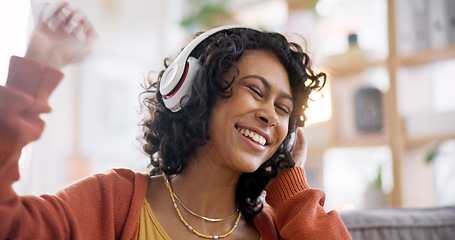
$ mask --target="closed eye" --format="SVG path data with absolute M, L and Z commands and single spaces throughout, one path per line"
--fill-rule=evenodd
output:
M 289 115 L 290 113 L 290 111 L 288 107 L 287 106 L 277 105 L 275 107 L 286 115 Z
M 263 98 L 263 95 L 261 91 L 259 91 L 261 90 L 255 87 L 248 87 L 254 94 L 261 98 Z

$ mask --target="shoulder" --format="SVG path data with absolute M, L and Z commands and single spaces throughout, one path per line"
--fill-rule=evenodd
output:
M 127 169 L 120 168 L 118 169 L 111 169 L 103 173 L 95 174 L 94 177 L 98 179 L 103 182 L 103 183 L 112 187 L 119 188 L 135 188 L 146 189 L 149 179 L 149 173 L 138 172 Z
M 111 169 L 102 173 L 97 173 L 79 180 L 69 186 L 62 191 L 65 192 L 85 192 L 90 193 L 94 195 L 113 195 L 120 196 L 117 194 L 124 195 L 131 195 L 136 193 L 140 193 L 145 194 L 148 184 L 149 175 L 147 173 L 137 172 L 127 169 Z
M 84 178 L 59 191 L 56 195 L 58 199 L 79 224 L 81 229 L 89 229 L 105 233 L 115 229 L 116 238 L 120 238 L 120 234 L 127 236 L 134 236 L 135 227 L 139 218 L 146 191 L 147 189 L 149 176 L 145 173 L 137 172 L 127 169 L 112 169 L 102 173 L 98 173 Z M 103 219 L 103 221 L 94 223 L 92 219 Z M 131 240 L 131 237 L 126 238 Z
M 119 168 L 115 168 L 117 169 L 112 169 L 105 171 L 105 172 L 101 174 L 107 176 L 105 177 L 119 178 L 123 179 L 147 180 L 148 182 L 148 178 L 151 176 L 148 173 L 130 170 L 131 169 Z

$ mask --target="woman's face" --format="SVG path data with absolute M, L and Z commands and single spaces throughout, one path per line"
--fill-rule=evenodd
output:
M 274 154 L 284 139 L 288 131 L 289 115 L 293 108 L 293 104 L 288 76 L 284 67 L 275 55 L 269 52 L 261 50 L 250 50 L 245 52 L 237 63 L 239 69 L 239 73 L 232 86 L 232 97 L 224 99 L 220 98 L 215 102 L 212 110 L 209 129 L 210 133 L 210 139 L 206 147 L 212 153 L 212 157 L 217 156 L 217 161 L 239 172 L 251 172 L 255 170 Z M 225 79 L 231 79 L 234 75 L 234 68 L 226 74 Z

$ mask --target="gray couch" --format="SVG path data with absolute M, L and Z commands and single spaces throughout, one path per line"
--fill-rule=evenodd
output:
M 350 233 L 354 240 L 445 240 L 455 240 L 455 206 L 445 207 L 421 209 L 408 209 L 398 208 L 376 209 L 357 210 L 340 212 L 342 218 Z

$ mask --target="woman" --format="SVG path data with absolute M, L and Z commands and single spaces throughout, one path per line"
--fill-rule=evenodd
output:
M 187 93 L 177 101 L 177 110 L 165 104 L 176 93 L 163 90 L 171 71 L 160 74 L 158 85 L 153 84 L 146 90 L 146 104 L 150 110 L 150 118 L 144 121 L 146 143 L 144 149 L 151 157 L 151 163 L 155 168 L 151 174 L 147 174 L 118 169 L 88 177 L 52 195 L 19 197 L 11 189 L 11 183 L 18 179 L 17 162 L 21 148 L 31 141 L 38 139 L 44 125 L 38 114 L 50 111 L 47 99 L 63 75 L 56 69 L 82 57 L 95 33 L 92 26 L 85 17 L 74 20 L 77 12 L 64 3 L 34 32 L 25 58 L 13 57 L 6 86 L 0 88 L 0 183 L 0 238 L 93 239 L 196 239 L 206 238 L 251 239 L 351 239 L 337 212 L 326 213 L 322 207 L 324 195 L 320 190 L 310 189 L 306 183 L 302 166 L 305 153 L 305 143 L 302 132 L 295 128 L 304 124 L 302 106 L 306 106 L 309 93 L 323 85 L 324 75 L 315 75 L 310 68 L 308 56 L 296 45 L 288 43 L 282 35 L 243 28 L 229 28 L 220 30 L 206 36 L 189 53 L 197 62 L 196 70 L 187 70 L 187 74 L 194 75 L 194 79 Z M 293 131 L 298 132 L 296 146 L 291 155 L 287 146 Z M 258 197 L 267 186 L 267 206 L 263 206 Z

